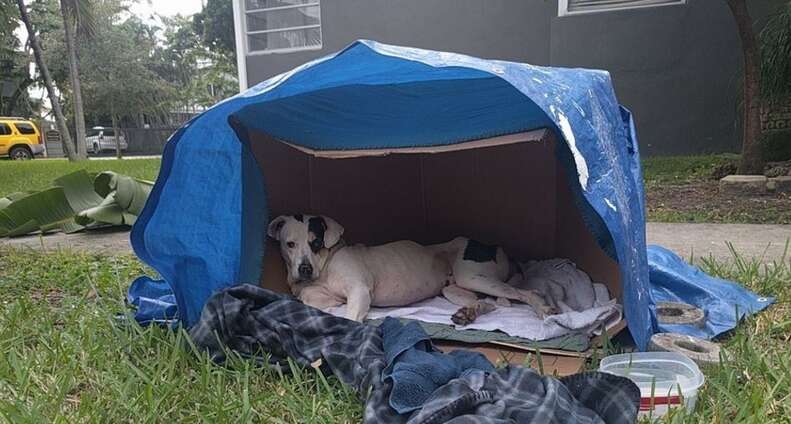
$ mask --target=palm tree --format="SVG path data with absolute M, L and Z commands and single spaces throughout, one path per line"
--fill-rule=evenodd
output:
M 749 14 L 745 0 L 726 0 L 735 20 L 740 38 L 743 55 L 744 68 L 743 89 L 743 132 L 741 157 L 738 169 L 738 174 L 764 174 L 764 161 L 761 142 L 761 133 L 760 100 L 761 90 L 760 53 L 755 32 L 753 28 L 753 21 Z
M 24 0 L 15 0 L 19 9 L 21 19 L 27 30 L 31 47 L 33 50 L 36 63 L 38 68 L 42 75 L 44 82 L 52 107 L 60 134 L 64 151 L 69 161 L 76 161 L 78 158 L 75 153 L 74 146 L 59 101 L 59 99 L 54 89 L 54 85 L 48 68 L 43 58 L 43 53 L 36 34 L 30 20 Z
M 76 139 L 77 156 L 81 159 L 87 159 L 85 120 L 83 101 L 82 97 L 75 34 L 79 32 L 88 36 L 92 35 L 95 29 L 93 18 L 91 0 L 60 0 L 60 8 L 64 26 L 65 42 L 68 51 L 69 71 L 72 88 L 72 98 Z

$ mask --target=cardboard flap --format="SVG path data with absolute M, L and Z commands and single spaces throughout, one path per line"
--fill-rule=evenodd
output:
M 340 150 L 317 150 L 285 142 L 281 142 L 295 149 L 308 154 L 314 157 L 334 159 L 343 159 L 361 157 L 378 157 L 385 156 L 396 153 L 399 154 L 432 154 L 499 146 L 523 142 L 538 141 L 545 140 L 547 129 L 538 129 L 530 131 L 454 144 L 423 147 L 380 149 Z

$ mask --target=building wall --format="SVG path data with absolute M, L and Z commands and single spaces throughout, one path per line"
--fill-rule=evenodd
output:
M 595 68 L 610 70 L 620 102 L 634 113 L 643 155 L 706 153 L 739 150 L 740 128 L 738 121 L 741 54 L 735 25 L 724 0 L 690 0 L 680 5 L 558 17 L 556 0 L 326 0 L 321 4 L 323 45 L 321 50 L 247 56 L 246 70 L 249 86 L 315 58 L 340 50 L 357 39 L 372 39 L 386 43 L 462 53 L 484 58 L 511 60 L 541 65 Z M 784 0 L 757 0 L 749 3 L 759 26 L 771 10 L 782 4 Z

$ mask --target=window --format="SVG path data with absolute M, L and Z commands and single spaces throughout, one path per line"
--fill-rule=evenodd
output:
M 558 4 L 559 8 L 559 16 L 598 12 L 612 11 L 639 8 L 657 6 L 685 4 L 685 0 L 559 0 Z
M 246 37 L 246 53 L 265 53 L 290 51 L 322 48 L 322 42 L 320 8 L 319 0 L 244 0 L 244 26 Z
M 115 134 L 113 129 L 103 129 L 102 132 L 103 136 L 108 137 L 114 137 Z
M 35 129 L 31 124 L 22 122 L 15 122 L 14 125 L 21 135 L 22 134 L 28 135 L 31 134 L 35 134 Z
M 11 133 L 11 129 L 9 125 L 4 123 L 0 123 L 0 136 L 5 135 L 10 135 Z

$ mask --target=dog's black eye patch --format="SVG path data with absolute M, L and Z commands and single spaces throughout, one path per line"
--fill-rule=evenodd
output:
M 319 217 L 313 217 L 308 220 L 308 228 L 309 232 L 313 234 L 314 238 L 310 243 L 311 250 L 315 253 L 318 253 L 321 249 L 325 247 L 324 242 L 324 237 L 327 226 L 323 218 Z
M 484 244 L 471 239 L 468 242 L 464 252 L 463 259 L 481 263 L 491 261 L 496 262 L 497 246 L 492 246 Z
M 318 253 L 323 247 L 323 241 L 318 239 L 314 239 L 314 240 L 310 242 L 310 245 L 311 249 L 314 253 Z

